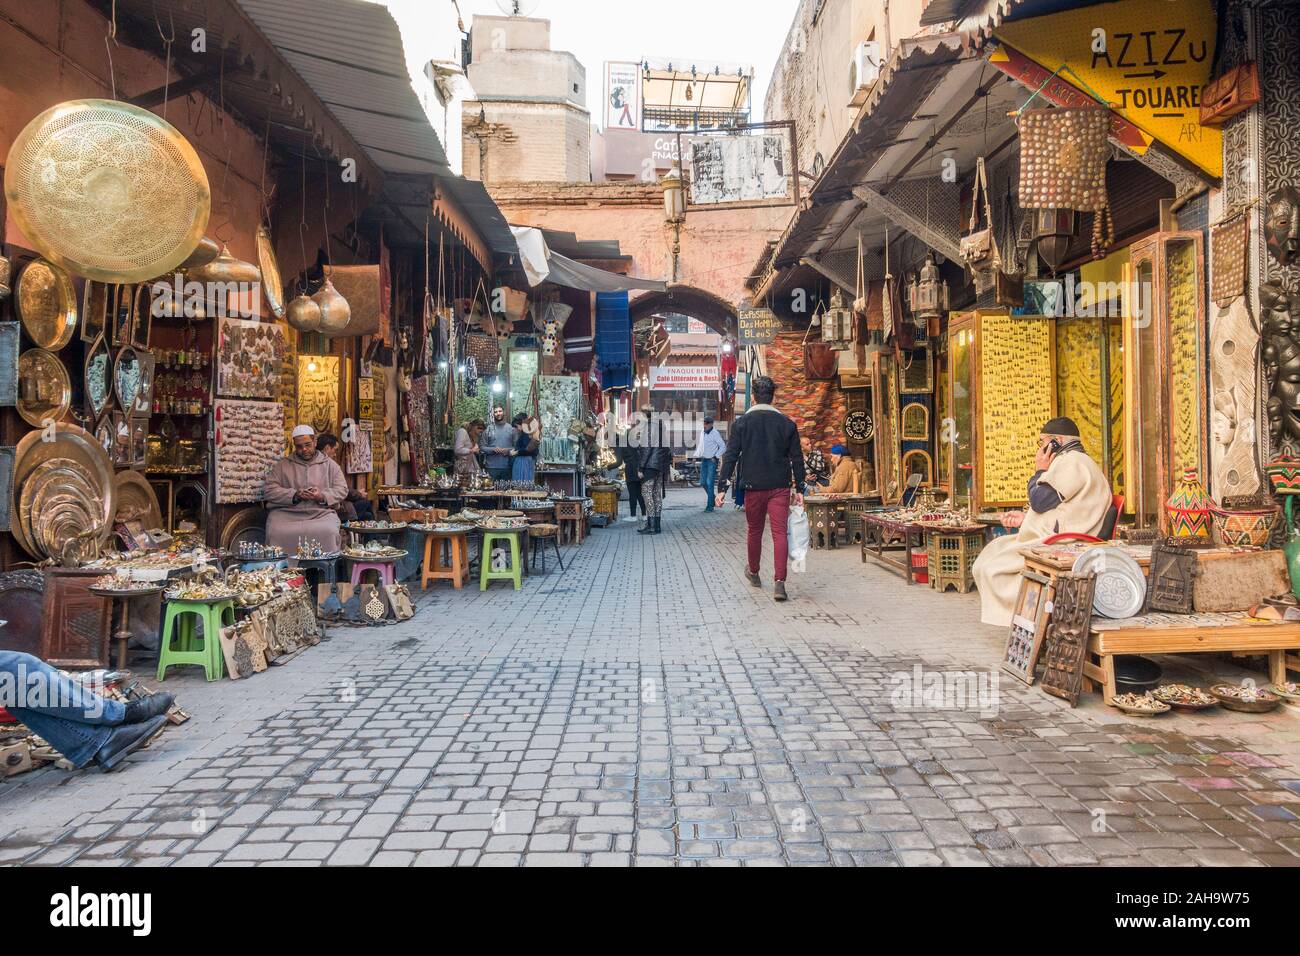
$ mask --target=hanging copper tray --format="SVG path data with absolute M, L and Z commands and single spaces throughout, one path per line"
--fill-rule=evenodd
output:
M 114 522 L 136 519 L 142 520 L 146 529 L 162 528 L 162 514 L 156 493 L 150 483 L 141 473 L 134 471 L 117 472 L 114 483 L 117 501 Z
M 5 193 L 10 214 L 33 246 L 46 258 L 83 277 L 111 283 L 136 283 L 171 273 L 194 252 L 206 229 L 211 206 L 208 179 L 196 152 L 182 134 L 156 114 L 118 100 L 84 99 L 63 102 L 39 114 L 18 134 L 9 152 L 5 170 Z
M 19 316 L 26 332 L 38 347 L 57 352 L 69 343 L 77 328 L 77 307 L 75 290 L 71 278 L 65 270 L 41 258 L 31 262 L 22 272 L 18 281 L 16 300 Z
M 74 425 L 60 423 L 55 426 L 54 441 L 43 441 L 44 430 L 31 431 L 19 441 L 15 453 L 14 488 L 22 488 L 28 476 L 43 462 L 52 458 L 67 457 L 88 468 L 95 479 L 95 485 L 101 496 L 98 517 L 102 523 L 99 535 L 101 543 L 112 533 L 111 520 L 115 510 L 115 494 L 110 460 L 93 435 Z M 38 556 L 31 542 L 23 540 L 21 533 L 16 531 L 14 536 L 29 554 Z M 13 528 L 18 529 L 20 523 L 14 523 Z
M 19 359 L 19 392 L 17 409 L 21 417 L 33 427 L 43 428 L 47 421 L 59 421 L 65 417 L 71 405 L 71 382 L 67 371 L 60 359 L 53 353 L 40 348 L 34 348 L 22 353 Z
M 261 293 L 277 320 L 285 316 L 285 307 L 283 297 L 283 284 L 274 251 L 272 239 L 269 230 L 264 224 L 258 227 L 256 239 L 258 263 L 260 267 L 262 288 Z

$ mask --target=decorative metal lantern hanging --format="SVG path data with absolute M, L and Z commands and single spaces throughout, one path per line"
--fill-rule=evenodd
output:
M 1071 240 L 1078 233 L 1078 219 L 1076 210 L 1057 208 L 1041 208 L 1031 211 L 1034 218 L 1034 229 L 1033 236 L 1039 257 L 1054 273 L 1065 260 Z
M 846 301 L 843 291 L 837 287 L 831 295 L 830 306 L 821 318 L 822 342 L 833 350 L 842 351 L 851 348 L 853 341 L 854 316 Z
M 925 262 L 909 288 L 909 306 L 913 316 L 917 323 L 939 318 L 948 308 L 948 290 L 940 275 L 939 269 L 932 255 L 927 255 Z

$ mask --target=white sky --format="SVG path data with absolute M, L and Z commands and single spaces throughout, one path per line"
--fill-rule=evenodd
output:
M 572 52 L 586 69 L 588 104 L 594 123 L 602 124 L 604 61 L 638 61 L 646 57 L 682 58 L 700 63 L 731 63 L 755 67 L 755 79 L 752 100 L 752 119 L 760 121 L 767 84 L 798 6 L 798 0 L 658 0 L 624 4 L 611 0 L 522 0 L 527 15 L 551 20 L 552 49 Z M 458 49 L 452 0 L 376 0 L 386 4 L 401 27 L 410 70 L 417 75 L 429 59 L 450 59 Z M 458 0 L 467 30 L 474 15 L 499 15 L 510 10 L 510 0 Z

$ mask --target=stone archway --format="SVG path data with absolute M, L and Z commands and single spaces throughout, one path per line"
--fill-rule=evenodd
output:
M 642 293 L 630 302 L 630 318 L 634 326 L 641 319 L 657 314 L 667 312 L 683 314 L 699 320 L 715 332 L 723 336 L 736 335 L 736 313 L 733 306 L 718 296 L 704 290 L 684 285 L 676 285 L 663 292 Z

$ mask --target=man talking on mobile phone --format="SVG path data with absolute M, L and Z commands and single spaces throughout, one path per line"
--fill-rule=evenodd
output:
M 1058 533 L 1078 533 L 1107 537 L 1117 516 L 1112 513 L 1112 491 L 1104 473 L 1083 449 L 1077 425 L 1067 417 L 1052 418 L 1043 428 L 1035 458 L 1035 472 L 1027 484 L 1028 510 L 1003 514 L 1002 525 L 1016 532 L 996 538 L 985 547 L 971 569 L 980 594 L 983 624 L 1009 627 L 1024 565 L 1022 549 Z

